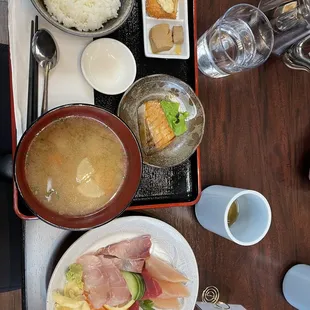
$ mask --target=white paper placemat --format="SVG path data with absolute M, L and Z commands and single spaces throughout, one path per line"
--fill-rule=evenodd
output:
M 94 95 L 92 87 L 87 83 L 82 74 L 80 66 L 80 58 L 84 49 L 92 40 L 92 39 L 73 36 L 59 30 L 42 18 L 32 4 L 30 0 L 8 0 L 9 15 L 8 19 L 9 29 L 10 51 L 12 71 L 12 78 L 14 102 L 15 116 L 17 135 L 17 142 L 26 128 L 28 85 L 29 59 L 30 21 L 35 19 L 35 15 L 39 15 L 39 28 L 46 28 L 52 33 L 57 42 L 59 53 L 59 61 L 56 67 L 50 72 L 49 87 L 49 109 L 65 104 L 72 103 L 94 103 Z M 39 67 L 39 90 L 38 94 L 39 106 L 38 110 L 40 113 L 41 107 L 43 84 L 43 69 Z
M 45 309 L 47 287 L 54 267 L 63 253 L 82 233 L 72 232 L 60 229 L 52 226 L 40 220 L 33 221 L 24 221 L 24 234 L 25 272 L 25 286 L 24 290 L 25 294 L 24 298 L 25 298 L 24 310 L 41 310 Z

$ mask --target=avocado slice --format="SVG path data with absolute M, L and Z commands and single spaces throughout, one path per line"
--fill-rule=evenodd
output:
M 134 276 L 135 276 L 138 283 L 139 287 L 138 293 L 137 300 L 139 300 L 144 296 L 145 292 L 145 285 L 143 277 L 139 274 L 135 273 Z
M 121 271 L 122 275 L 124 278 L 127 284 L 129 290 L 132 296 L 133 301 L 134 300 L 138 300 L 142 298 L 145 292 L 145 284 L 143 279 L 142 276 L 136 273 L 129 272 L 125 271 Z

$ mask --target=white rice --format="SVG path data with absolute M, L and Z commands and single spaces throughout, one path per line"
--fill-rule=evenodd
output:
M 46 6 L 48 11 L 57 21 L 70 28 L 75 28 L 81 31 L 90 31 L 96 30 L 102 27 L 104 23 L 113 18 L 116 18 L 118 15 L 118 11 L 121 5 L 120 0 L 43 0 Z

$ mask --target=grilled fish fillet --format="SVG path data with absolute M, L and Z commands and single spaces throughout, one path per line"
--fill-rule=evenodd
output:
M 166 1 L 173 1 L 174 7 L 173 11 L 171 12 L 166 12 L 161 4 L 156 0 L 146 0 L 146 10 L 149 16 L 152 17 L 159 19 L 167 18 L 168 19 L 176 19 L 177 15 L 177 12 L 178 0 L 161 0 L 162 4 Z
M 175 135 L 169 124 L 167 120 L 164 112 L 158 100 L 152 100 L 154 101 L 149 101 L 140 106 L 138 110 L 138 115 L 140 135 L 142 145 L 144 150 L 146 154 L 150 154 L 163 149 L 170 144 L 175 137 Z

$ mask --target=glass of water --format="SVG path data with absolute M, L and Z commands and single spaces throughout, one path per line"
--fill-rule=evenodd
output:
M 208 30 L 202 35 L 198 41 L 198 65 L 201 72 L 210 77 L 215 78 L 221 78 L 237 72 L 256 67 L 264 63 L 268 58 L 273 48 L 274 40 L 274 36 L 272 27 L 268 19 L 261 10 L 251 5 L 245 4 L 240 4 L 232 7 Z

